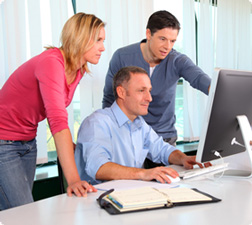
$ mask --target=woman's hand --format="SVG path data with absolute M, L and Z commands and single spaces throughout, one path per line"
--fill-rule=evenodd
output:
M 93 192 L 97 192 L 97 189 L 92 186 L 92 185 L 85 181 L 77 181 L 77 182 L 70 184 L 67 188 L 67 194 L 70 198 L 72 195 L 73 192 L 77 197 L 87 197 L 87 193 Z

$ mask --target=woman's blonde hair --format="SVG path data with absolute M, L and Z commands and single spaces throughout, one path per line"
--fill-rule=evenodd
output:
M 96 15 L 81 13 L 77 13 L 68 20 L 65 24 L 62 30 L 61 37 L 61 42 L 62 46 L 59 48 L 64 51 L 65 57 L 65 71 L 70 73 L 76 69 L 80 63 L 83 56 L 95 43 L 98 38 L 99 33 L 102 27 L 106 26 L 103 21 L 95 16 Z M 81 73 L 89 72 L 87 62 L 81 67 Z

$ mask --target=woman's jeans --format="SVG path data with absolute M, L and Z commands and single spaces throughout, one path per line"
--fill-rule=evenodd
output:
M 36 166 L 36 160 L 37 152 L 36 139 L 29 141 L 10 141 L 0 140 L 0 210 L 2 210 L 21 205 L 33 202 L 32 189 L 34 178 Z

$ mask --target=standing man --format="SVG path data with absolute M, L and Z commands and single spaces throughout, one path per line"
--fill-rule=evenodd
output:
M 153 100 L 150 93 L 152 88 L 150 80 L 146 71 L 141 68 L 132 66 L 120 69 L 114 78 L 113 88 L 116 100 L 111 107 L 98 110 L 85 119 L 81 125 L 78 135 L 77 144 L 75 152 L 75 159 L 79 174 L 82 179 L 90 180 L 92 184 L 105 180 L 129 179 L 149 181 L 155 179 L 162 183 L 167 182 L 171 182 L 167 175 L 174 178 L 178 176 L 177 172 L 171 168 L 161 166 L 151 169 L 143 169 L 144 160 L 148 158 L 156 163 L 162 163 L 166 165 L 173 164 L 181 165 L 188 169 L 192 169 L 194 164 L 202 165 L 195 161 L 195 156 L 187 156 L 173 146 L 163 141 L 162 137 L 158 136 L 154 130 L 147 124 L 141 116 L 147 114 L 149 103 Z
M 211 81 L 208 75 L 206 74 L 185 55 L 182 54 L 173 49 L 174 44 L 176 41 L 180 28 L 180 24 L 176 18 L 170 13 L 166 11 L 157 11 L 151 15 L 148 21 L 146 32 L 146 38 L 139 43 L 136 43 L 119 49 L 115 52 L 110 62 L 105 83 L 103 101 L 103 108 L 108 107 L 113 103 L 115 99 L 112 88 L 112 81 L 114 76 L 120 68 L 128 66 L 137 66 L 145 69 L 148 73 L 151 80 L 152 88 L 151 94 L 152 96 L 152 101 L 149 106 L 148 113 L 144 118 L 147 123 L 155 130 L 158 135 L 162 136 L 165 141 L 173 145 L 175 145 L 177 137 L 177 132 L 175 128 L 176 117 L 175 116 L 175 106 L 176 88 L 178 80 L 182 78 L 189 82 L 191 86 L 207 94 Z

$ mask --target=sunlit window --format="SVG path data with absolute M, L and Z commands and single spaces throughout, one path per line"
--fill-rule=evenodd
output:
M 176 42 L 174 46 L 174 49 L 182 53 L 183 51 L 183 0 L 176 0 L 178 1 L 170 0 L 163 1 L 161 0 L 155 0 L 154 3 L 154 11 L 162 10 L 166 10 L 173 14 L 178 20 L 180 22 L 181 28 Z M 182 141 L 183 139 L 183 82 L 184 81 L 180 80 L 177 87 L 176 91 L 175 110 L 176 118 L 176 122 L 175 126 L 177 130 L 178 136 L 178 141 Z

